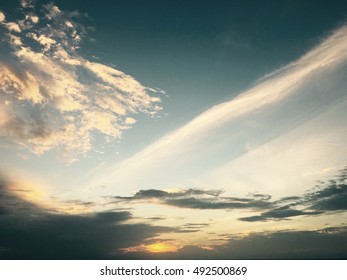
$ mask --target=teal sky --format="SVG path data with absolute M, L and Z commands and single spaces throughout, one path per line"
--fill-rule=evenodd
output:
M 88 243 L 86 257 L 78 250 L 71 252 L 62 248 L 58 255 L 62 258 L 195 258 L 199 252 L 203 258 L 258 258 L 262 253 L 246 247 L 247 240 L 262 244 L 265 234 L 271 239 L 283 232 L 282 238 L 297 239 L 297 245 L 304 240 L 301 234 L 311 235 L 317 242 L 301 255 L 273 243 L 267 258 L 282 258 L 279 252 L 287 250 L 289 258 L 346 258 L 347 252 L 343 246 L 333 255 L 320 240 L 321 232 L 334 232 L 338 242 L 346 239 L 346 214 L 347 112 L 346 77 L 347 69 L 347 5 L 342 1 L 264 1 L 130 1 L 23 1 L 4 1 L 0 6 L 0 150 L 1 190 L 0 223 L 8 228 L 0 240 L 0 258 L 56 258 L 42 250 L 42 255 L 29 254 L 27 244 L 17 248 L 15 238 L 40 238 L 35 232 L 42 232 L 42 237 L 50 234 L 48 220 L 57 221 L 56 236 L 47 246 L 59 247 L 64 238 L 59 229 L 69 232 L 76 244 L 80 244 L 79 231 L 71 227 L 74 221 L 87 231 L 99 226 L 116 234 L 98 235 L 82 240 Z M 233 246 L 245 246 L 246 255 L 231 253 Z M 8 224 L 9 217 L 17 217 L 18 223 Z M 94 249 L 101 244 L 112 251 Z M 19 234 L 12 238 L 12 231 Z

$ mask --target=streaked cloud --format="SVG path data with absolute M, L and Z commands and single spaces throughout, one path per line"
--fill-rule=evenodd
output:
M 347 54 L 347 26 L 344 25 L 334 31 L 318 45 L 297 60 L 279 69 L 259 80 L 257 84 L 230 101 L 216 105 L 202 113 L 185 125 L 168 134 L 139 152 L 120 163 L 110 167 L 105 173 L 95 179 L 95 184 L 120 185 L 127 183 L 133 188 L 141 183 L 130 175 L 135 173 L 148 184 L 157 185 L 166 178 L 178 178 L 184 182 L 193 179 L 196 175 L 226 162 L 230 161 L 308 121 L 323 111 L 330 105 L 340 98 L 346 98 L 343 89 L 334 89 L 335 83 L 328 82 L 335 79 L 335 73 L 331 74 L 333 70 L 345 65 Z M 331 86 L 331 90 L 323 87 L 317 89 L 316 83 L 324 79 L 326 88 Z M 167 181 L 167 185 L 176 184 L 175 180 Z M 317 102 L 305 103 L 317 98 Z M 188 168 L 190 174 L 186 174 Z M 146 165 L 141 164 L 146 161 Z
M 324 214 L 347 210 L 347 183 L 346 179 L 347 173 L 347 169 L 345 168 L 338 173 L 337 177 L 326 182 L 322 182 L 314 189 L 302 196 L 288 197 L 282 198 L 275 202 L 279 207 L 264 212 L 259 215 L 240 218 L 241 221 L 246 221 L 250 222 L 272 220 L 277 220 L 286 219 L 297 216 L 311 216 Z
M 108 199 L 114 202 L 119 202 L 123 201 L 134 202 L 139 201 L 151 203 L 157 203 L 177 207 L 199 209 L 266 209 L 272 206 L 272 202 L 269 202 L 271 196 L 256 194 L 250 196 L 250 198 L 227 197 L 219 196 L 223 191 L 217 190 L 188 189 L 176 192 L 168 192 L 160 190 L 151 189 L 149 190 L 141 190 L 131 197 L 124 197 L 118 196 L 112 197 L 108 197 Z
M 239 220 L 243 221 L 252 222 L 260 221 L 273 220 L 283 220 L 294 217 L 299 216 L 312 216 L 321 214 L 324 212 L 318 211 L 306 211 L 298 210 L 294 209 L 289 206 L 282 206 L 263 213 L 261 215 L 257 216 L 253 216 L 241 218 Z
M 245 197 L 234 197 L 222 196 L 222 190 L 189 189 L 173 192 L 154 189 L 140 190 L 132 196 L 125 197 L 121 196 L 105 197 L 110 203 L 118 203 L 122 202 L 127 203 L 146 203 L 167 205 L 181 208 L 202 209 L 208 209 L 212 210 L 221 209 L 229 210 L 242 209 L 252 211 L 261 211 L 259 215 L 238 218 L 240 221 L 251 222 L 278 220 L 284 220 L 300 216 L 313 216 L 326 214 L 338 211 L 347 211 L 347 168 L 340 170 L 336 178 L 323 182 L 321 181 L 319 185 L 309 191 L 301 196 L 284 197 L 276 200 L 271 199 L 271 196 L 266 194 L 252 194 Z
M 6 39 L 5 43 L 11 50 L 12 60 L 0 62 L 0 102 L 2 106 L 6 121 L 1 123 L 0 136 L 3 141 L 9 142 L 39 155 L 53 148 L 61 149 L 64 160 L 71 162 L 84 155 L 93 148 L 93 140 L 94 134 L 100 134 L 108 141 L 113 141 L 120 138 L 123 131 L 130 128 L 136 121 L 136 114 L 143 113 L 151 116 L 160 110 L 160 98 L 157 94 L 157 90 L 143 86 L 134 78 L 106 64 L 89 60 L 81 55 L 80 44 L 86 37 L 87 28 L 77 22 L 81 15 L 77 12 L 64 12 L 53 4 L 42 5 L 42 13 L 32 11 L 33 2 L 27 1 L 21 1 L 23 18 L 14 22 L 6 22 L 4 13 L 1 13 L 1 23 L 4 28 L 3 32 Z

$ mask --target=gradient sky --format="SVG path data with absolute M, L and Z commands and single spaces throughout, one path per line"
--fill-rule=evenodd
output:
M 262 1 L 121 1 L 3 1 L 0 7 L 0 227 L 0 259 L 43 259 L 218 258 L 347 258 L 347 168 L 347 80 L 347 5 L 342 1 Z

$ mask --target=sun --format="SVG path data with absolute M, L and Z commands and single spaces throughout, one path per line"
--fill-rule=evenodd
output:
M 155 243 L 148 245 L 145 246 L 146 250 L 152 253 L 160 253 L 169 252 L 173 252 L 177 250 L 177 248 L 171 245 L 160 242 L 161 243 Z

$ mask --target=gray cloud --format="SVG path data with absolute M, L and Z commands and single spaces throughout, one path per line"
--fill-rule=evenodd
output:
M 198 232 L 202 228 L 209 227 L 211 223 L 187 223 L 178 228 L 160 227 L 142 223 L 133 224 L 125 223 L 131 220 L 132 216 L 129 211 L 107 212 L 102 212 L 80 215 L 70 215 L 54 212 L 50 212 L 13 195 L 9 190 L 7 181 L 0 177 L 0 259 L 175 259 L 345 259 L 347 255 L 347 227 L 338 227 L 324 228 L 317 230 L 259 232 L 247 235 L 227 234 L 219 236 L 224 245 L 212 246 L 213 251 L 193 246 L 186 246 L 176 252 L 153 254 L 146 252 L 126 252 L 119 249 L 166 240 L 157 237 L 161 233 L 168 232 L 185 233 Z M 273 219 L 279 220 L 302 215 L 317 215 L 321 212 L 342 211 L 346 205 L 339 205 L 335 207 L 327 207 L 326 203 L 331 204 L 340 195 L 345 193 L 346 186 L 341 179 L 324 183 L 320 187 L 302 196 L 281 199 L 270 203 L 274 207 L 266 210 L 258 216 L 241 218 L 245 221 L 257 221 Z M 219 192 L 196 190 L 190 190 L 175 193 L 150 191 L 141 193 L 140 197 L 152 197 L 163 199 L 181 199 L 186 196 L 193 196 L 197 198 L 234 199 L 221 197 Z M 250 198 L 241 198 L 242 203 L 251 203 L 256 199 L 270 200 L 270 196 L 254 195 Z M 85 205 L 84 201 L 70 201 L 71 204 Z M 28 192 L 19 188 L 11 189 L 17 192 Z M 305 208 L 299 211 L 296 207 Z M 123 201 L 129 201 L 130 197 Z M 314 210 L 319 208 L 325 210 Z
M 325 182 L 319 181 L 317 187 L 302 196 L 287 197 L 274 201 L 274 205 L 283 205 L 267 211 L 266 211 L 257 216 L 243 217 L 238 220 L 250 222 L 286 219 L 297 216 L 308 216 L 317 215 L 337 211 L 347 211 L 347 167 L 338 172 L 338 174 L 332 179 Z
M 127 211 L 111 212 L 102 212 L 80 215 L 65 214 L 47 211 L 31 203 L 18 198 L 8 191 L 8 186 L 6 180 L 0 178 L 0 249 L 0 259 L 101 259 L 124 258 L 123 252 L 119 249 L 143 244 L 148 238 L 154 238 L 160 233 L 178 230 L 166 227 L 152 226 L 148 224 L 124 224 L 132 218 L 131 213 Z
M 320 211 L 303 211 L 290 208 L 290 206 L 285 206 L 277 208 L 276 208 L 269 211 L 265 212 L 260 215 L 241 218 L 238 220 L 252 222 L 258 221 L 273 220 L 281 220 L 286 219 L 292 217 L 299 216 L 318 215 L 323 213 Z
M 170 192 L 156 189 L 140 190 L 132 196 L 119 196 L 107 197 L 109 203 L 117 203 L 121 202 L 130 203 L 142 202 L 143 203 L 154 203 L 167 205 L 181 208 L 202 209 L 231 209 L 246 209 L 263 211 L 259 215 L 255 215 L 247 217 L 241 217 L 239 220 L 247 222 L 253 222 L 273 220 L 282 220 L 292 218 L 298 216 L 313 216 L 322 214 L 333 211 L 343 211 L 347 210 L 347 168 L 339 171 L 337 175 L 332 179 L 325 182 L 321 182 L 313 189 L 301 196 L 292 196 L 286 197 L 276 200 L 271 200 L 271 196 L 266 194 L 253 194 L 246 197 L 231 197 L 223 196 L 221 190 L 217 190 L 187 189 L 175 192 Z
M 347 259 L 347 227 L 333 227 L 331 228 L 325 228 L 318 230 L 288 231 L 290 230 L 268 232 L 264 233 L 254 233 L 244 236 L 233 235 L 227 239 L 222 240 L 227 242 L 222 245 L 212 246 L 213 250 L 209 250 L 195 246 L 186 246 L 174 253 L 163 253 L 159 255 L 153 255 L 143 252 L 129 253 L 125 256 L 130 259 L 211 259 L 254 259 L 258 260 L 263 259 Z
M 221 196 L 222 190 L 210 190 L 192 189 L 188 189 L 176 192 L 169 192 L 155 189 L 141 190 L 132 196 L 124 197 L 120 196 L 108 197 L 111 203 L 124 201 L 127 202 L 137 202 L 135 201 L 150 202 L 153 198 L 157 199 L 157 203 L 183 208 L 206 209 L 248 209 L 246 208 L 255 209 L 267 209 L 273 205 L 269 201 L 271 197 L 267 195 L 254 194 L 249 198 L 227 197 Z

